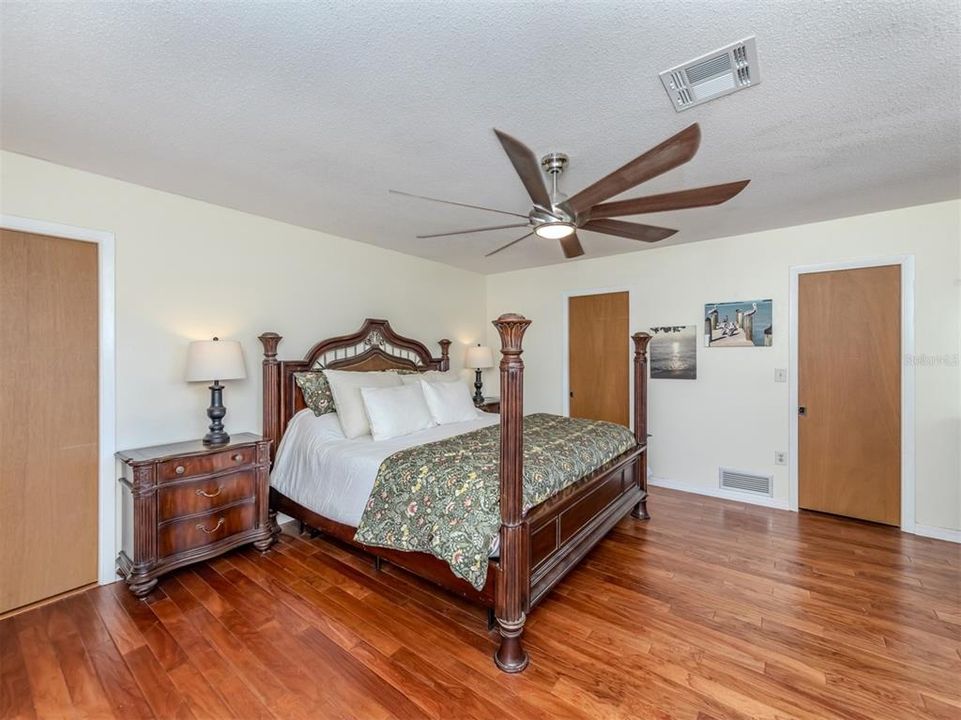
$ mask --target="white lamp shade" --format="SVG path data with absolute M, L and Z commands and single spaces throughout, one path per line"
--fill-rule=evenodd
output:
M 244 358 L 240 343 L 236 341 L 216 340 L 206 341 L 195 341 L 190 343 L 188 350 L 185 377 L 187 382 L 242 379 L 246 377 Z
M 482 346 L 478 345 L 467 350 L 465 361 L 465 368 L 480 369 L 489 368 L 493 367 L 493 361 L 492 352 L 490 347 Z

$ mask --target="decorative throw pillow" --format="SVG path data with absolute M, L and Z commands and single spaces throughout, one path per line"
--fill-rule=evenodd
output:
M 363 387 L 360 390 L 369 421 L 373 440 L 378 441 L 406 435 L 435 426 L 420 385 L 400 385 L 402 386 L 381 388 Z
M 479 412 L 474 405 L 467 385 L 463 383 L 443 382 L 434 383 L 421 381 L 424 396 L 434 421 L 440 425 L 476 419 Z
M 336 410 L 332 393 L 325 372 L 321 371 L 294 372 L 295 380 L 303 395 L 306 405 L 318 416 L 333 412 Z
M 370 426 L 360 389 L 366 387 L 394 387 L 402 385 L 400 377 L 394 373 L 376 371 L 368 372 L 333 370 L 327 370 L 326 374 L 335 403 L 339 421 L 347 438 L 352 439 L 370 433 Z

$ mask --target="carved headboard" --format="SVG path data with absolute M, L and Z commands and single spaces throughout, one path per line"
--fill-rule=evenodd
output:
M 283 337 L 273 332 L 266 332 L 259 336 L 264 348 L 263 375 L 263 435 L 272 440 L 271 453 L 272 460 L 291 417 L 305 407 L 302 394 L 296 384 L 293 373 L 312 370 L 329 369 L 361 371 L 373 371 L 394 369 L 420 371 L 449 369 L 449 347 L 452 341 L 445 339 L 440 340 L 441 354 L 439 358 L 432 357 L 426 346 L 419 341 L 397 334 L 386 320 L 367 318 L 357 332 L 319 341 L 310 349 L 302 360 L 277 360 L 277 348 Z

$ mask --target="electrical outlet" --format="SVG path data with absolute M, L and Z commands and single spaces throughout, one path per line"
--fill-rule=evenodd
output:
M 787 383 L 787 369 L 781 368 L 775 368 L 774 372 L 774 376 L 775 382 L 780 383 Z
M 784 451 L 775 451 L 775 463 L 778 465 L 787 465 L 787 453 Z

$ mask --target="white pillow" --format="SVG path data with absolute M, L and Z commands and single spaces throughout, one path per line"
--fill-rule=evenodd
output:
M 435 422 L 440 425 L 476 419 L 479 411 L 475 408 L 467 384 L 462 383 L 442 382 L 434 383 L 422 381 L 421 385 L 425 399 Z
M 431 370 L 421 373 L 399 375 L 404 384 L 411 385 L 418 385 L 421 381 L 450 383 L 462 381 L 460 373 L 454 370 L 442 371 Z
M 398 376 L 392 373 L 326 370 L 325 374 L 331 389 L 338 417 L 345 436 L 350 439 L 370 433 L 370 427 L 360 390 L 363 387 L 394 387 L 402 385 Z
M 422 388 L 418 385 L 403 385 L 398 387 L 375 388 L 365 387 L 360 389 L 369 422 L 373 440 L 378 441 L 406 435 L 432 427 L 436 424 L 427 405 Z

